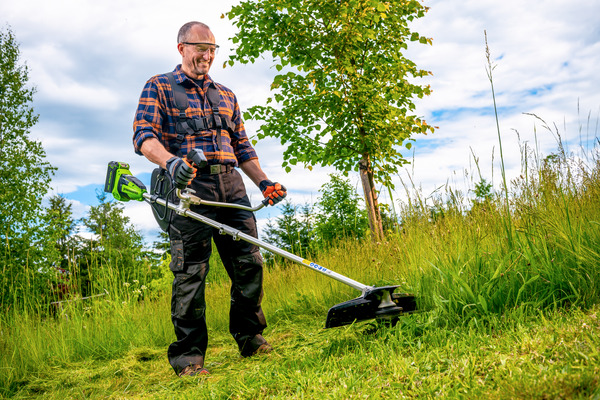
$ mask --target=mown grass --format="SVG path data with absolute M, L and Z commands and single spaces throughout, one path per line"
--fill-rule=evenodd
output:
M 212 371 L 209 377 L 179 379 L 174 376 L 165 358 L 164 346 L 135 346 L 118 356 L 107 358 L 86 357 L 66 363 L 49 363 L 21 377 L 13 398 L 115 398 L 240 399 L 316 399 L 379 398 L 383 399 L 444 397 L 449 398 L 592 398 L 599 395 L 600 357 L 600 332 L 599 307 L 584 312 L 578 309 L 549 311 L 525 315 L 517 310 L 487 319 L 484 324 L 457 327 L 450 329 L 437 326 L 432 315 L 418 314 L 404 318 L 394 327 L 379 327 L 366 323 L 325 331 L 319 319 L 301 316 L 295 321 L 280 321 L 269 327 L 268 336 L 276 349 L 273 354 L 241 360 L 232 342 L 224 332 L 213 331 L 207 366 Z
M 166 360 L 166 347 L 174 339 L 170 319 L 169 280 L 148 289 L 144 297 L 123 282 L 110 282 L 109 295 L 65 304 L 55 317 L 42 317 L 33 310 L 0 313 L 0 396 L 20 398 L 212 398 L 216 399 L 411 398 L 600 398 L 599 372 L 600 234 L 600 160 L 596 147 L 583 157 L 566 154 L 559 141 L 558 153 L 542 158 L 523 149 L 523 172 L 503 193 L 470 200 L 467 194 L 451 190 L 431 206 L 416 189 L 400 208 L 401 227 L 380 243 L 347 240 L 324 250 L 312 261 L 369 285 L 400 284 L 399 291 L 417 294 L 420 313 L 403 317 L 395 327 L 364 323 L 324 331 L 327 309 L 358 294 L 355 290 L 297 265 L 277 265 L 266 270 L 264 308 L 270 325 L 265 334 L 276 350 L 271 355 L 241 360 L 228 333 L 229 284 L 217 266 L 212 272 L 207 291 L 210 339 L 207 363 L 211 376 L 193 379 L 177 379 Z

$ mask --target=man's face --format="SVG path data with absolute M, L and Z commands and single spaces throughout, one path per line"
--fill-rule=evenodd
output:
M 215 38 L 211 31 L 201 26 L 196 25 L 192 27 L 184 43 L 178 43 L 178 49 L 182 57 L 182 70 L 187 76 L 193 79 L 202 79 L 204 75 L 208 74 L 210 68 L 214 60 L 215 54 L 211 49 L 215 44 Z M 185 44 L 186 43 L 202 43 L 197 45 Z

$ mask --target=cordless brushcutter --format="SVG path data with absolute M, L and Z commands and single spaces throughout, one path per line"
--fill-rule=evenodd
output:
M 243 240 L 325 275 L 360 291 L 362 295 L 351 300 L 335 305 L 329 309 L 325 326 L 329 328 L 351 324 L 356 321 L 370 320 L 370 319 L 395 321 L 401 315 L 416 312 L 416 300 L 414 295 L 394 292 L 399 286 L 390 286 L 376 287 L 363 284 L 296 255 L 246 234 L 238 230 L 205 217 L 190 210 L 190 204 L 198 205 L 237 208 L 254 212 L 259 210 L 268 204 L 268 199 L 263 200 L 260 204 L 254 207 L 203 200 L 193 194 L 193 190 L 189 188 L 175 188 L 179 203 L 175 204 L 167 199 L 149 193 L 143 183 L 131 174 L 128 164 L 114 161 L 109 163 L 104 191 L 113 195 L 116 200 L 125 202 L 130 200 L 145 201 L 153 206 L 157 204 L 182 216 L 193 218 L 218 230 L 219 234 L 232 236 L 234 240 Z M 194 150 L 188 154 L 188 159 L 200 167 L 205 165 L 205 159 L 201 151 Z

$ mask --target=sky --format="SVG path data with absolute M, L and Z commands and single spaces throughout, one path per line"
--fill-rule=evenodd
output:
M 433 45 L 412 44 L 405 54 L 421 68 L 432 72 L 431 76 L 415 82 L 432 87 L 432 95 L 417 100 L 415 113 L 437 128 L 434 134 L 414 137 L 413 148 L 403 154 L 410 164 L 402 167 L 391 193 L 382 188 L 380 200 L 385 203 L 406 201 L 407 193 L 418 194 L 429 203 L 449 187 L 467 193 L 482 176 L 498 190 L 501 182 L 500 139 L 507 179 L 521 175 L 521 150 L 525 144 L 543 156 L 556 152 L 558 136 L 574 154 L 597 138 L 600 115 L 600 12 L 599 0 L 502 0 L 429 0 L 422 3 L 430 8 L 425 17 L 413 22 L 412 29 L 433 39 Z M 30 84 L 38 88 L 32 105 L 41 118 L 31 130 L 31 138 L 41 141 L 50 163 L 58 169 L 52 181 L 52 194 L 60 194 L 71 201 L 75 219 L 85 216 L 89 207 L 98 204 L 97 194 L 103 187 L 108 161 L 129 162 L 132 173 L 148 184 L 153 164 L 132 152 L 132 121 L 141 90 L 149 77 L 172 70 L 182 60 L 175 47 L 178 27 L 193 19 L 209 24 L 221 48 L 209 75 L 235 92 L 242 109 L 265 103 L 275 72 L 268 59 L 249 65 L 221 66 L 236 49 L 231 40 L 237 30 L 225 15 L 238 0 L 161 2 L 145 0 L 55 0 L 0 1 L 0 30 L 10 26 L 20 45 L 21 61 L 28 66 Z M 283 148 L 276 139 L 264 139 L 255 146 L 263 168 L 271 180 L 280 182 L 288 188 L 288 199 L 296 205 L 317 201 L 320 190 L 335 170 L 327 168 L 306 169 L 299 165 L 286 174 L 281 167 Z M 125 203 L 125 211 L 136 228 L 151 240 L 159 231 L 148 205 L 142 202 Z M 256 213 L 260 226 L 280 214 L 278 208 L 266 208 Z M 257 188 L 246 178 L 246 184 L 251 201 L 256 204 L 263 198 Z M 245 121 L 247 132 L 252 137 L 260 125 L 255 121 Z M 490 83 L 484 31 L 492 65 Z M 350 181 L 362 193 L 357 175 L 350 174 Z M 498 119 L 496 123 L 491 82 L 494 88 Z

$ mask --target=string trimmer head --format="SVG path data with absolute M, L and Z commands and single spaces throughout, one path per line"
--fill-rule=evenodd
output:
M 408 314 L 416 311 L 416 300 L 414 296 L 410 294 L 400 293 L 393 293 L 398 286 L 387 286 L 383 287 L 374 287 L 367 289 L 363 295 L 357 298 L 335 305 L 329 309 L 325 327 L 329 328 L 351 324 L 355 322 L 374 319 L 379 320 L 389 320 L 393 321 L 404 314 Z

